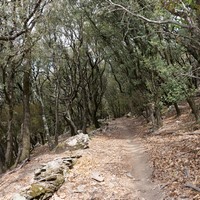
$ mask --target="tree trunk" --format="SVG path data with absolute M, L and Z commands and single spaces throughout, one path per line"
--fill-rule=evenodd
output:
M 29 57 L 26 64 L 27 65 L 25 69 L 23 81 L 23 116 L 22 133 L 22 150 L 19 161 L 20 162 L 26 159 L 29 159 L 30 155 L 30 150 L 31 146 L 30 139 L 30 101 L 29 103 L 30 97 L 30 78 L 31 68 L 31 64 L 30 55 Z
M 13 144 L 12 146 L 13 142 L 13 129 L 12 131 L 13 123 L 13 106 L 10 105 L 9 108 L 8 126 L 7 135 L 7 143 L 6 150 L 5 159 L 5 163 L 7 170 L 12 164 L 12 160 Z
M 5 154 L 3 146 L 0 144 L 0 174 L 2 174 L 5 170 L 4 164 L 5 162 L 5 157 L 4 156 Z
M 73 121 L 72 122 L 71 116 L 69 112 L 70 111 L 67 111 L 67 115 L 64 116 L 64 118 L 67 122 L 70 127 L 71 131 L 71 135 L 73 136 L 77 134 L 77 128 Z
M 147 105 L 144 109 L 144 112 L 143 110 L 142 115 L 145 119 L 148 124 L 150 121 L 150 114 L 148 106 Z
M 40 103 L 42 110 L 42 119 L 44 127 L 45 133 L 46 133 L 46 137 L 48 142 L 48 146 L 50 150 L 52 150 L 54 146 L 51 139 L 50 134 L 49 128 L 46 117 L 45 112 L 45 106 L 42 98 L 34 89 L 34 93 L 36 97 Z
M 84 107 L 83 110 L 84 108 L 83 113 L 83 120 L 82 118 L 83 122 L 82 130 L 84 134 L 87 134 L 87 118 L 86 114 L 87 116 L 86 110 Z
M 149 116 L 151 123 L 152 121 L 152 130 L 154 131 L 161 127 L 163 124 L 162 119 L 161 112 L 160 108 L 158 104 L 150 103 L 149 102 L 148 107 Z
M 22 130 L 21 128 L 22 134 L 21 132 L 22 138 L 22 147 L 21 154 L 19 158 L 19 162 L 21 162 L 26 159 L 29 159 L 30 155 L 31 144 L 30 139 L 30 96 L 31 92 L 30 90 L 31 82 L 30 84 L 31 68 L 31 54 L 30 45 L 31 47 L 30 40 L 28 33 L 29 34 L 28 32 L 25 38 L 26 40 L 26 48 L 28 48 L 24 60 L 25 60 L 24 67 L 23 86 L 23 117 Z
M 13 118 L 14 102 L 14 80 L 15 74 L 14 70 L 12 70 L 8 81 L 8 92 L 6 100 L 7 100 L 8 106 L 8 122 L 7 137 L 7 141 L 5 157 L 5 162 L 6 168 L 8 168 L 12 165 L 13 153 Z
M 55 126 L 54 130 L 55 140 L 55 146 L 59 145 L 58 144 L 58 131 L 59 115 L 59 104 L 60 88 L 60 84 L 58 78 L 59 78 L 58 76 L 56 81 L 55 96 L 56 96 L 55 103 Z
M 181 113 L 180 109 L 177 103 L 174 103 L 174 105 L 176 112 L 176 117 L 178 117 L 182 114 Z
M 153 132 L 156 128 L 156 123 L 155 120 L 156 122 L 154 114 L 155 110 L 154 105 L 153 103 L 149 103 L 148 106 L 148 110 L 149 120 L 152 124 L 152 126 Z
M 156 129 L 160 128 L 163 124 L 161 113 L 161 111 L 159 105 L 156 105 L 155 108 L 155 113 L 156 125 Z
M 93 111 L 92 112 L 92 121 L 95 127 L 96 128 L 100 128 L 100 127 L 97 116 L 96 115 L 97 111 L 95 110 Z
M 45 134 L 46 132 L 46 137 L 48 142 L 48 146 L 50 150 L 52 150 L 54 146 L 51 139 L 50 134 L 49 128 L 46 117 L 45 113 L 45 109 L 44 104 L 42 98 L 40 102 L 41 103 L 42 111 L 42 118 L 44 126 Z
M 199 120 L 199 111 L 196 105 L 194 99 L 193 101 L 192 97 L 189 97 L 188 99 L 187 97 L 187 101 L 191 109 L 193 114 L 194 114 L 196 122 L 197 121 Z
M 83 120 L 82 118 L 83 121 L 82 130 L 84 134 L 87 134 L 87 120 L 88 122 L 87 118 L 88 119 L 87 115 L 88 117 L 89 112 L 87 100 L 87 95 L 85 90 L 83 87 Z

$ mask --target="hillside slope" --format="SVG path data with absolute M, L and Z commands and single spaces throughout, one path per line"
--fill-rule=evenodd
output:
M 45 146 L 37 147 L 33 153 L 29 162 L 22 167 L 6 173 L 0 179 L 0 199 L 5 200 L 11 200 L 14 194 L 19 192 L 25 187 L 33 183 L 34 172 L 44 164 L 55 159 L 61 158 L 73 155 L 83 155 L 77 161 L 73 168 L 65 175 L 65 182 L 60 188 L 50 199 L 55 200 L 74 200 L 83 199 L 87 200 L 98 199 L 117 200 L 115 199 L 136 200 L 164 200 L 182 199 L 195 200 L 200 199 L 199 189 L 200 183 L 200 145 L 200 136 L 199 125 L 194 122 L 192 116 L 187 108 L 183 107 L 183 113 L 180 118 L 176 119 L 173 113 L 164 119 L 164 123 L 163 127 L 154 133 L 149 132 L 150 125 L 146 124 L 142 118 L 122 118 L 109 121 L 108 126 L 101 130 L 97 131 L 92 135 L 88 149 L 73 151 L 66 151 L 62 153 L 57 153 L 49 152 Z

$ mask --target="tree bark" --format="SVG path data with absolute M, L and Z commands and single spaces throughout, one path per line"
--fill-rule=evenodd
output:
M 19 162 L 21 162 L 26 159 L 29 159 L 30 155 L 31 144 L 30 139 L 30 97 L 31 93 L 30 89 L 31 85 L 30 81 L 31 71 L 31 60 L 30 39 L 28 34 L 25 39 L 26 39 L 26 48 L 28 49 L 25 56 L 24 70 L 23 81 L 23 117 L 22 130 L 21 128 L 22 134 L 21 132 L 22 138 L 22 147 L 21 154 L 19 157 Z
M 153 103 L 149 103 L 148 106 L 148 110 L 149 120 L 152 124 L 153 132 L 156 128 L 156 123 L 155 120 L 156 122 L 154 114 L 155 110 L 154 105 Z
M 5 164 L 7 169 L 11 166 L 12 162 L 12 157 L 13 147 L 12 143 L 13 145 L 13 128 L 12 130 L 13 124 L 13 106 L 11 105 L 9 105 L 9 110 L 8 114 L 9 112 L 8 116 L 9 115 L 8 119 L 8 123 L 7 138 L 7 144 L 6 149 L 5 160 Z
M 196 105 L 194 99 L 193 101 L 192 97 L 189 97 L 188 99 L 187 97 L 187 101 L 191 109 L 193 114 L 194 114 L 196 122 L 197 121 L 199 120 L 199 111 Z
M 58 131 L 59 115 L 59 105 L 60 89 L 60 84 L 58 79 L 60 78 L 58 76 L 56 82 L 55 95 L 56 99 L 55 100 L 55 125 L 54 132 L 55 142 L 55 146 L 58 145 Z
M 83 120 L 82 118 L 83 121 L 82 130 L 84 134 L 87 134 L 87 121 L 89 112 L 87 100 L 87 95 L 84 87 L 83 90 Z
M 7 93 L 5 88 L 4 90 L 4 94 L 5 92 L 6 99 L 8 106 L 8 118 L 7 135 L 7 141 L 5 157 L 5 164 L 6 168 L 8 168 L 10 167 L 12 163 L 13 151 L 13 122 L 14 104 L 14 83 L 15 73 L 13 69 L 11 69 L 10 74 L 7 81 L 8 83 L 8 89 Z
M 4 149 L 0 143 L 0 174 L 1 174 L 5 171 L 4 162 L 5 164 L 5 159 L 4 155 L 5 155 Z
M 44 127 L 45 133 L 46 133 L 46 137 L 48 142 L 48 146 L 50 150 L 52 150 L 54 145 L 53 145 L 50 135 L 49 127 L 47 121 L 47 119 L 45 113 L 45 106 L 42 98 L 41 95 L 37 94 L 38 93 L 34 90 L 35 95 L 38 100 L 40 103 L 42 110 L 42 119 Z
M 174 105 L 176 112 L 176 117 L 178 117 L 182 114 L 181 113 L 180 109 L 177 103 L 174 103 Z
M 30 97 L 30 77 L 31 69 L 28 67 L 31 65 L 30 60 L 28 60 L 27 65 L 28 65 L 26 69 L 25 69 L 23 81 L 23 116 L 22 133 L 22 150 L 19 161 L 20 162 L 30 157 L 30 150 L 31 146 L 30 139 L 30 101 L 29 103 Z
M 97 116 L 96 117 L 96 113 L 98 112 L 94 111 L 92 113 L 92 119 L 93 123 L 95 126 L 95 128 L 100 128 L 100 127 Z
M 67 122 L 70 127 L 71 131 L 71 135 L 73 136 L 77 134 L 77 128 L 73 121 L 72 122 L 71 116 L 69 112 L 70 111 L 67 111 L 67 115 L 64 115 L 64 118 Z
M 155 108 L 155 113 L 156 125 L 156 129 L 160 128 L 163 124 L 161 113 L 161 111 L 159 105 L 156 105 Z

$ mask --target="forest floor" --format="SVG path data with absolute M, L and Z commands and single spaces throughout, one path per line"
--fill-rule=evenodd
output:
M 173 113 L 164 119 L 164 123 L 163 127 L 154 133 L 149 132 L 150 126 L 144 122 L 142 118 L 122 118 L 109 121 L 108 126 L 92 136 L 90 142 L 88 149 L 73 152 L 73 155 L 77 153 L 82 155 L 73 168 L 67 176 L 66 181 L 58 191 L 51 198 L 51 200 L 133 200 L 196 200 L 200 199 L 200 194 L 198 190 L 200 185 L 200 131 L 198 126 L 193 120 L 189 110 L 185 110 L 181 117 L 176 119 Z M 43 164 L 57 157 L 64 157 L 70 153 L 68 152 L 57 154 L 48 151 L 46 147 L 37 147 L 33 153 L 31 161 L 22 167 L 3 175 L 0 179 L 0 200 L 11 200 L 14 193 L 18 192 L 24 187 L 30 184 L 33 180 L 34 171 Z

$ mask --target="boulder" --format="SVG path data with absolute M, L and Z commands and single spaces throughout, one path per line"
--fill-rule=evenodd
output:
M 66 147 L 68 147 L 68 148 L 77 150 L 78 149 L 84 149 L 89 147 L 89 138 L 87 134 L 80 133 L 80 134 L 74 136 L 67 139 L 65 142 Z
M 85 149 L 89 147 L 89 137 L 88 135 L 81 132 L 80 133 L 67 139 L 66 141 L 62 142 L 55 148 L 55 152 L 60 152 L 68 150 L 72 151 L 75 150 L 81 149 Z

